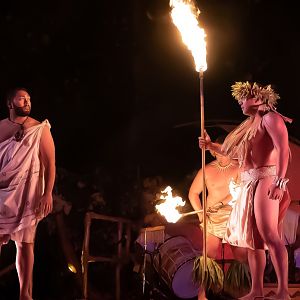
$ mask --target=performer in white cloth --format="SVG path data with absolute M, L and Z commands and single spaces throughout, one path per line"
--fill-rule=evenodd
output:
M 286 210 L 290 203 L 290 199 L 287 189 L 288 178 L 285 177 L 289 161 L 289 151 L 288 134 L 285 122 L 291 120 L 279 114 L 275 108 L 279 95 L 272 90 L 271 85 L 263 86 L 256 83 L 244 82 L 236 82 L 232 87 L 232 94 L 241 107 L 243 114 L 249 116 L 244 122 L 228 135 L 221 147 L 211 142 L 208 136 L 199 139 L 199 146 L 233 157 L 237 157 L 240 163 L 241 171 L 241 190 L 227 224 L 225 240 L 233 245 L 247 248 L 252 281 L 251 293 L 240 299 L 246 300 L 263 299 L 263 277 L 266 260 L 264 249 L 268 247 L 278 280 L 277 294 L 272 299 L 289 300 L 288 283 L 288 258 L 286 249 L 281 237 L 282 223 Z
M 16 88 L 8 93 L 7 99 L 7 103 L 9 110 L 9 117 L 0 121 L 0 247 L 11 239 L 15 241 L 17 250 L 16 259 L 16 266 L 18 274 L 20 287 L 20 300 L 32 300 L 32 277 L 34 258 L 34 243 L 36 228 L 39 221 L 50 213 L 52 209 L 52 194 L 55 178 L 55 148 L 53 139 L 50 130 L 50 125 L 47 120 L 40 122 L 30 117 L 31 105 L 30 97 L 26 89 L 22 88 Z

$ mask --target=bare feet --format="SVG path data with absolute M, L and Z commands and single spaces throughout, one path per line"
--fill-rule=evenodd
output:
M 249 293 L 251 294 L 248 294 L 245 296 L 237 299 L 242 300 L 263 300 L 264 298 L 264 296 L 253 293 Z
M 283 293 L 277 294 L 273 296 L 263 298 L 266 300 L 291 300 L 291 298 L 289 294 L 290 293 L 285 293 L 287 292 Z
M 252 292 L 245 296 L 237 299 L 242 300 L 291 300 L 291 298 L 288 292 L 286 291 L 282 292 L 281 292 L 275 295 L 265 297 L 254 292 Z
M 292 298 L 290 296 L 283 298 L 280 296 L 273 296 L 271 297 L 266 297 L 262 299 L 267 300 L 291 300 Z

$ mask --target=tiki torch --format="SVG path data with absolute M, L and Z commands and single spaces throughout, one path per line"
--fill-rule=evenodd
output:
M 194 59 L 196 72 L 199 72 L 200 88 L 200 119 L 201 137 L 204 138 L 204 104 L 203 81 L 203 72 L 207 69 L 206 56 L 206 46 L 204 29 L 199 26 L 198 19 L 200 12 L 192 0 L 170 0 L 171 14 L 173 22 L 181 33 L 182 39 L 192 54 Z M 206 266 L 207 249 L 206 244 L 206 213 L 207 209 L 206 198 L 205 164 L 205 149 L 202 149 L 202 161 L 203 183 L 202 201 L 203 211 L 203 247 L 204 265 Z

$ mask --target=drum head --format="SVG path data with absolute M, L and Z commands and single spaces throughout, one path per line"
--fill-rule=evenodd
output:
M 172 290 L 175 295 L 183 299 L 192 298 L 198 295 L 199 285 L 193 283 L 193 267 L 195 258 L 200 255 L 199 251 L 193 249 L 191 242 L 182 236 L 175 236 L 166 239 L 164 243 L 159 246 L 158 252 L 154 257 L 153 263 L 156 270 L 161 278 Z
M 199 289 L 199 285 L 193 283 L 193 276 L 192 271 L 193 269 L 194 259 L 191 259 L 191 260 L 187 262 L 180 267 L 175 274 L 173 278 L 172 284 L 172 288 L 175 295 L 184 299 L 197 297 Z

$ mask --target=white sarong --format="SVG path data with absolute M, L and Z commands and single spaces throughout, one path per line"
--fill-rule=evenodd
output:
M 260 180 L 266 177 L 276 177 L 276 166 L 266 166 L 241 172 L 241 188 L 238 199 L 236 201 L 233 207 L 232 212 L 228 220 L 226 233 L 224 237 L 225 241 L 234 246 L 243 247 L 253 249 L 267 249 L 263 239 L 259 233 L 256 222 L 254 211 L 254 200 L 257 187 Z M 282 234 L 282 222 L 287 208 L 288 208 L 290 202 L 291 201 L 287 190 L 279 203 L 278 230 L 281 237 Z

